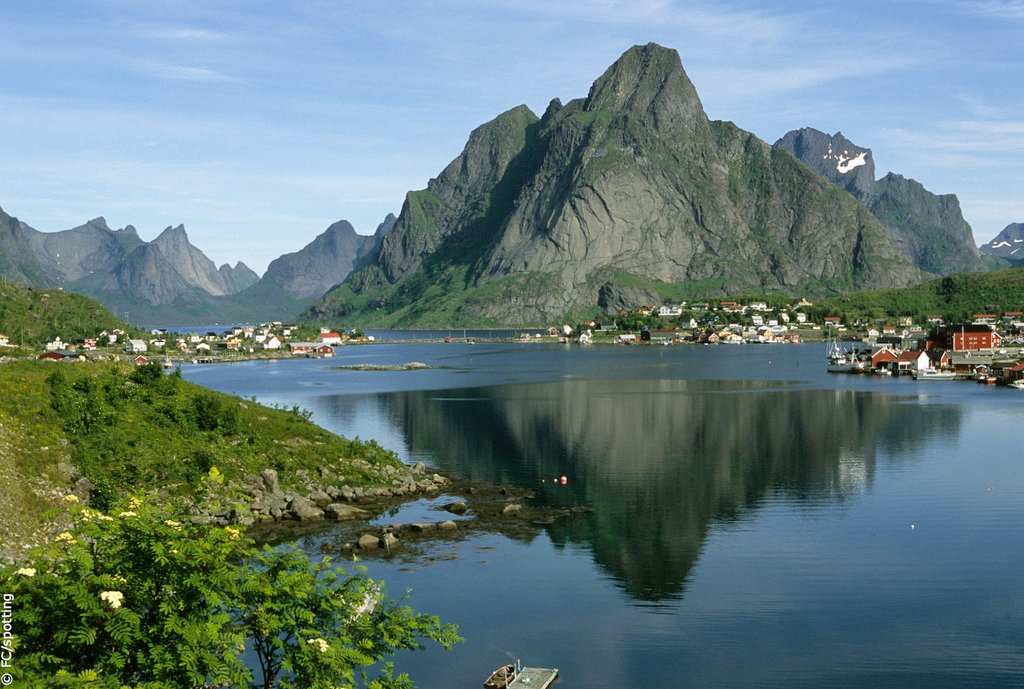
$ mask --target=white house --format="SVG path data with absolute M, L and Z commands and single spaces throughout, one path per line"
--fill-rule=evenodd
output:
M 679 305 L 664 305 L 659 308 L 658 313 L 659 317 L 677 317 L 682 315 L 682 307 Z
M 283 345 L 283 341 L 277 335 L 273 335 L 268 338 L 262 343 L 264 350 L 275 350 L 279 349 Z
M 55 336 L 54 338 L 48 341 L 45 346 L 46 351 L 56 351 L 60 350 L 65 349 L 65 343 L 61 340 L 60 336 Z
M 140 353 L 148 351 L 148 346 L 144 340 L 134 339 L 129 339 L 125 349 L 126 352 L 133 353 Z

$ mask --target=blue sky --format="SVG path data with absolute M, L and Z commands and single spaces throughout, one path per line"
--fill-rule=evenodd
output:
M 388 212 L 398 213 L 407 190 L 421 188 L 460 152 L 472 128 L 523 102 L 540 114 L 551 99 L 585 97 L 591 82 L 631 45 L 653 41 L 677 49 L 710 117 L 729 120 L 770 142 L 801 126 L 842 133 L 859 145 L 872 148 L 879 177 L 891 170 L 915 179 L 935 193 L 956 193 L 978 242 L 985 241 L 1024 216 L 1024 0 L 839 2 L 800 0 L 781 3 L 649 0 L 437 0 L 433 2 L 319 2 L 88 0 L 7 0 L 0 5 L 0 142 L 0 207 L 42 231 L 63 230 L 102 214 L 114 229 L 132 223 L 146 240 L 168 225 L 185 224 L 192 242 L 218 263 L 242 260 L 260 273 L 275 256 L 300 249 L 335 220 L 348 219 L 361 233 L 370 233 Z

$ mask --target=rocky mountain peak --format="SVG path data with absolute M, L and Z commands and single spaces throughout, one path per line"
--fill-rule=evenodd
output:
M 1016 260 L 1024 260 L 1024 223 L 1011 223 L 989 242 L 982 245 L 980 249 L 982 253 L 991 256 Z
M 803 128 L 788 133 L 773 145 L 776 147 L 788 151 L 838 186 L 845 189 L 863 200 L 870 195 L 875 179 L 875 167 L 871 150 L 857 145 L 848 139 L 840 132 L 831 135 L 812 128 Z
M 604 111 L 634 115 L 646 124 L 660 130 L 692 126 L 697 123 L 706 123 L 707 119 L 695 88 L 683 68 L 677 51 L 652 43 L 630 48 L 593 84 L 583 106 L 586 111 Z

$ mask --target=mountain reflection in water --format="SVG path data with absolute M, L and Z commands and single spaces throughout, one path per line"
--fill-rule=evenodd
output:
M 680 597 L 713 521 L 739 519 L 769 496 L 790 500 L 806 509 L 840 501 L 871 486 L 880 449 L 888 457 L 908 457 L 931 436 L 959 434 L 960 406 L 907 404 L 894 397 L 854 391 L 789 388 L 764 381 L 572 380 L 568 382 L 380 394 L 371 398 L 400 430 L 412 457 L 426 459 L 441 470 L 484 482 L 513 484 L 535 488 L 541 500 L 557 505 L 585 505 L 593 511 L 546 526 L 555 545 L 580 544 L 637 600 L 656 601 Z M 343 416 L 352 413 L 352 397 L 339 396 L 328 399 L 326 407 Z M 567 475 L 568 485 L 558 485 L 553 478 Z

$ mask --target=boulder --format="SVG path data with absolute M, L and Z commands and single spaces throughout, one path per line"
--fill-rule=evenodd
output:
M 332 496 L 327 492 L 320 490 L 314 490 L 309 495 L 309 499 L 322 508 L 332 502 Z
M 434 530 L 438 528 L 436 524 L 430 523 L 413 523 L 409 525 L 408 530 L 414 532 L 419 533 L 426 532 Z
M 453 520 L 443 520 L 436 525 L 439 530 L 453 530 L 458 528 L 458 523 Z
M 520 513 L 524 510 L 524 506 L 520 504 L 516 503 L 512 503 L 504 506 L 502 510 L 502 515 L 511 515 Z
M 315 506 L 309 505 L 301 505 L 297 508 L 292 509 L 292 513 L 297 520 L 302 521 L 310 521 L 320 519 L 324 517 L 324 511 Z
M 267 493 L 276 495 L 281 493 L 278 475 L 274 469 L 266 469 L 261 472 L 261 476 Z
M 468 511 L 468 507 L 466 503 L 462 501 L 455 501 L 444 505 L 443 509 L 448 512 L 453 514 L 460 515 L 464 514 Z
M 400 546 L 400 541 L 394 533 L 389 532 L 384 534 L 380 541 L 384 548 L 389 551 L 396 549 Z
M 340 521 L 345 520 L 366 518 L 370 515 L 366 510 L 342 503 L 332 503 L 324 507 L 324 515 L 328 518 Z
M 381 543 L 380 538 L 373 534 L 364 534 L 359 537 L 357 544 L 358 548 L 362 550 L 376 549 L 380 547 Z

